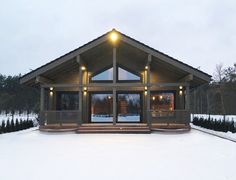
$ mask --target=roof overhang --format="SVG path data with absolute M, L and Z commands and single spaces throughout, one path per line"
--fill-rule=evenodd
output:
M 184 71 L 186 74 L 194 77 L 194 79 L 198 80 L 200 84 L 210 82 L 211 78 L 211 76 L 176 59 L 165 54 L 146 45 L 128 36 L 113 29 L 114 30 L 110 31 L 103 35 L 80 47 L 54 60 L 28 73 L 21 77 L 20 82 L 22 84 L 31 85 L 35 84 L 37 77 L 41 76 L 43 77 L 48 73 L 54 69 L 59 69 L 63 66 L 74 67 L 78 66 L 78 63 L 76 64 L 78 57 L 79 56 L 86 53 L 88 51 L 104 44 L 104 46 L 109 42 L 110 34 L 111 33 L 115 31 L 115 32 L 119 34 L 119 40 L 123 43 L 127 44 L 145 53 L 154 57 L 152 61 L 160 61 L 165 64 L 174 67 L 179 70 Z

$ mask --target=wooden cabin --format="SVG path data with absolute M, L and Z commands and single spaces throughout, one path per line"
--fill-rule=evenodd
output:
M 209 83 L 211 76 L 176 59 L 144 44 L 114 29 L 113 30 L 64 55 L 24 75 L 20 81 L 23 84 L 40 88 L 40 130 L 55 131 L 74 130 L 80 133 L 87 132 L 132 132 L 139 133 L 163 129 L 189 129 L 190 117 L 189 103 L 190 99 L 189 95 L 190 89 L 195 88 L 205 83 Z

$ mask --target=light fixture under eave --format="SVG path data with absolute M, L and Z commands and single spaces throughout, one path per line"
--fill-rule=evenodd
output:
M 110 38 L 112 42 L 116 42 L 118 39 L 118 34 L 115 32 L 111 32 Z
M 179 86 L 179 90 L 180 88 L 182 91 L 183 87 L 184 86 Z
M 183 91 L 181 89 L 179 92 L 179 96 L 180 94 L 182 97 Z
M 148 66 L 145 66 L 145 69 L 148 70 Z
M 81 66 L 81 70 L 83 71 L 87 69 L 86 68 L 85 66 Z
M 50 87 L 50 91 L 53 91 L 53 87 Z

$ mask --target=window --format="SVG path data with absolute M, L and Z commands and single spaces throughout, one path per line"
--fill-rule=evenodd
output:
M 112 81 L 113 79 L 113 68 L 110 68 L 106 70 L 98 74 L 97 74 L 90 79 L 93 81 Z
M 90 99 L 91 107 L 91 122 L 113 122 L 113 102 L 112 93 L 102 94 L 96 93 L 92 93 Z
M 118 67 L 118 80 L 121 81 L 125 80 L 128 81 L 139 81 L 141 80 L 140 76 L 139 76 L 128 71 L 120 67 Z
M 172 92 L 155 92 L 151 93 L 151 110 L 156 111 L 173 111 L 174 109 L 174 93 Z
M 57 92 L 57 110 L 78 110 L 79 108 L 79 97 L 78 92 Z
M 120 67 L 118 67 L 117 70 L 117 80 L 120 81 L 141 81 L 141 76 L 137 74 L 130 72 Z M 91 77 L 91 81 L 102 81 L 100 82 L 105 81 L 112 81 L 113 79 L 113 67 L 110 68 L 105 70 L 99 73 L 94 75 Z
M 141 94 L 131 93 L 119 93 L 118 96 L 118 104 L 117 102 L 118 108 L 118 114 L 117 121 L 120 122 L 140 122 L 141 117 Z

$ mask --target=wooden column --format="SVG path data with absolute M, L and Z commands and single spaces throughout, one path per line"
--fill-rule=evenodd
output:
M 44 87 L 41 86 L 40 91 L 40 125 L 45 125 L 44 113 L 43 115 L 44 112 L 44 108 L 45 106 L 44 102 L 45 96 L 45 92 Z
M 117 81 L 117 67 L 116 52 L 116 47 L 113 47 L 113 85 L 115 85 Z M 116 96 L 116 88 L 117 87 L 113 86 L 113 125 L 117 124 L 116 123 L 116 113 L 117 115 L 116 108 L 117 110 L 116 105 L 116 101 L 117 103 Z
M 190 96 L 189 93 L 190 95 L 189 90 L 189 83 L 187 83 L 186 88 L 185 101 L 185 110 L 190 110 Z
M 150 77 L 151 79 L 150 74 L 150 65 L 152 58 L 152 57 L 149 53 L 148 57 L 147 70 L 147 99 L 146 97 L 147 101 L 147 114 L 146 114 L 148 126 L 150 127 L 151 125 L 150 109 L 150 94 L 151 96 L 150 91 L 150 87 L 151 89 L 150 84 Z
M 83 100 L 82 102 L 83 98 L 83 91 L 82 93 L 83 89 L 82 84 L 83 79 L 82 74 L 83 74 L 81 68 L 79 70 L 79 117 L 78 124 L 82 124 L 82 118 L 83 118 L 82 114 L 83 110 L 82 112 L 83 106 L 82 104 Z
M 44 109 L 45 105 L 44 106 L 45 92 L 44 87 L 41 87 L 40 92 L 40 110 L 41 112 L 45 110 Z

